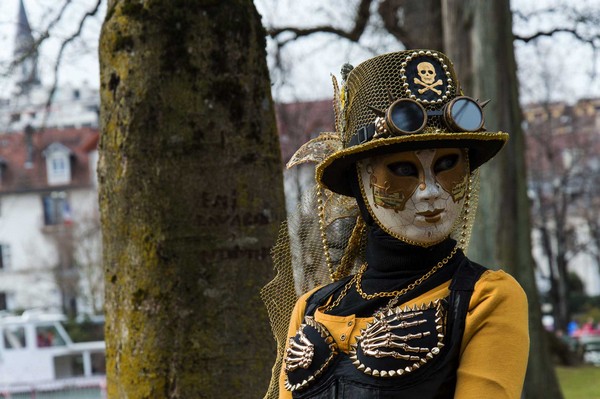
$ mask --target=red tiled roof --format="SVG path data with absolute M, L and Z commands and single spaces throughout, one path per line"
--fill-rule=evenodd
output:
M 86 140 L 81 146 L 82 150 L 88 153 L 93 151 L 97 149 L 99 142 L 99 134 L 94 134 L 96 135 L 89 136 Z
M 27 168 L 25 164 L 27 159 L 27 151 L 26 136 L 24 132 L 0 134 L 0 159 L 2 163 L 0 186 L 0 193 L 29 191 L 48 190 L 69 187 L 84 187 L 92 184 L 88 159 L 91 144 L 96 140 L 99 134 L 97 129 L 86 127 L 85 128 L 49 129 L 33 132 L 32 168 Z M 63 186 L 49 186 L 47 181 L 46 162 L 43 152 L 51 143 L 59 143 L 67 147 L 72 151 L 71 166 L 71 173 L 72 179 L 70 184 Z

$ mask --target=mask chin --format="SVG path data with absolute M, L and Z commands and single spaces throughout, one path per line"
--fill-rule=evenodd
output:
M 433 150 L 416 151 L 368 158 L 357 163 L 358 184 L 365 207 L 372 218 L 386 233 L 404 242 L 424 247 L 429 247 L 447 239 L 453 231 L 462 212 L 465 200 L 464 195 L 456 196 L 456 187 L 466 186 L 469 177 L 468 163 L 459 149 L 444 149 L 437 152 Z M 449 153 L 450 155 L 458 153 L 461 157 L 454 169 L 454 179 L 450 185 L 444 178 L 444 173 L 434 173 L 440 160 Z M 396 165 L 403 162 L 410 162 L 415 168 L 403 168 L 402 171 L 416 171 L 399 177 L 390 173 L 390 165 Z

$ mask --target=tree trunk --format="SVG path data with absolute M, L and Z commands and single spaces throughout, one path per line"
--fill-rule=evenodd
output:
M 259 16 L 250 0 L 221 1 L 209 0 L 156 0 L 146 1 L 110 0 L 100 42 L 101 80 L 101 134 L 99 172 L 101 217 L 103 230 L 106 291 L 106 327 L 108 398 L 208 398 L 261 397 L 268 385 L 274 354 L 270 328 L 258 290 L 273 276 L 269 252 L 285 213 L 281 175 L 281 162 L 265 55 L 264 33 Z
M 527 197 L 524 155 L 524 140 L 521 128 L 521 116 L 518 100 L 518 85 L 514 55 L 511 12 L 508 0 L 482 1 L 449 0 L 443 3 L 445 50 L 454 63 L 466 93 L 484 100 L 490 98 L 494 100 L 486 109 L 486 127 L 491 130 L 503 130 L 511 133 L 511 138 L 501 154 L 482 170 L 479 212 L 473 235 L 470 254 L 475 260 L 492 267 L 500 266 L 517 278 L 527 293 L 529 301 L 531 349 L 525 388 L 525 398 L 562 398 L 549 354 L 548 345 L 541 322 L 538 294 L 533 271 L 530 237 L 529 202 Z
M 416 49 L 420 48 L 427 49 L 442 50 L 444 44 L 442 30 L 441 0 L 421 0 L 417 1 L 409 0 L 383 0 L 379 5 L 378 12 L 383 22 L 385 29 L 391 34 L 408 49 Z
M 550 287 L 549 291 L 550 301 L 552 305 L 552 313 L 555 324 L 560 318 L 560 297 L 558 289 L 558 282 L 560 278 L 557 274 L 555 262 L 556 264 L 556 259 L 550 235 L 550 227 L 547 226 L 547 221 L 549 218 L 542 211 L 538 218 L 543 221 L 538 229 L 541 235 L 541 245 L 543 252 L 547 259 Z M 543 205 L 538 205 L 539 209 L 542 209 Z M 537 198 L 542 198 L 539 194 Z
M 570 296 L 568 283 L 569 279 L 567 254 L 560 244 L 556 261 L 558 272 L 558 277 L 555 282 L 557 286 L 558 300 L 557 305 L 559 308 L 558 315 L 558 319 L 556 319 L 554 325 L 556 330 L 561 330 L 563 333 L 567 331 L 567 326 L 570 320 L 570 313 L 568 308 L 569 298 Z

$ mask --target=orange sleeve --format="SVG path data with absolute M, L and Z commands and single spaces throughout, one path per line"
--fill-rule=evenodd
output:
M 513 277 L 502 271 L 486 271 L 477 283 L 470 304 L 466 319 L 466 326 L 461 346 L 461 357 L 458 371 L 455 399 L 476 399 L 484 397 L 500 399 L 520 399 L 527 365 L 529 346 L 527 298 L 522 288 Z
M 292 313 L 289 324 L 285 349 L 287 350 L 289 339 L 295 336 L 303 321 L 306 305 L 306 301 L 319 287 L 318 287 L 304 294 L 297 300 Z M 286 375 L 284 371 L 285 363 L 282 364 L 279 380 L 279 399 L 291 399 L 293 394 L 285 388 Z

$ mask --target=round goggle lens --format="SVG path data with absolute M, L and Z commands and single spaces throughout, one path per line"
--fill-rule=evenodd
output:
M 401 100 L 393 104 L 390 109 L 388 114 L 394 127 L 401 132 L 411 133 L 420 130 L 422 127 L 426 118 L 423 108 L 416 102 L 407 100 L 403 101 Z
M 483 114 L 480 106 L 473 100 L 466 98 L 458 98 L 452 105 L 450 111 L 450 115 L 454 123 L 459 130 L 466 131 L 477 131 L 482 127 L 483 121 Z

